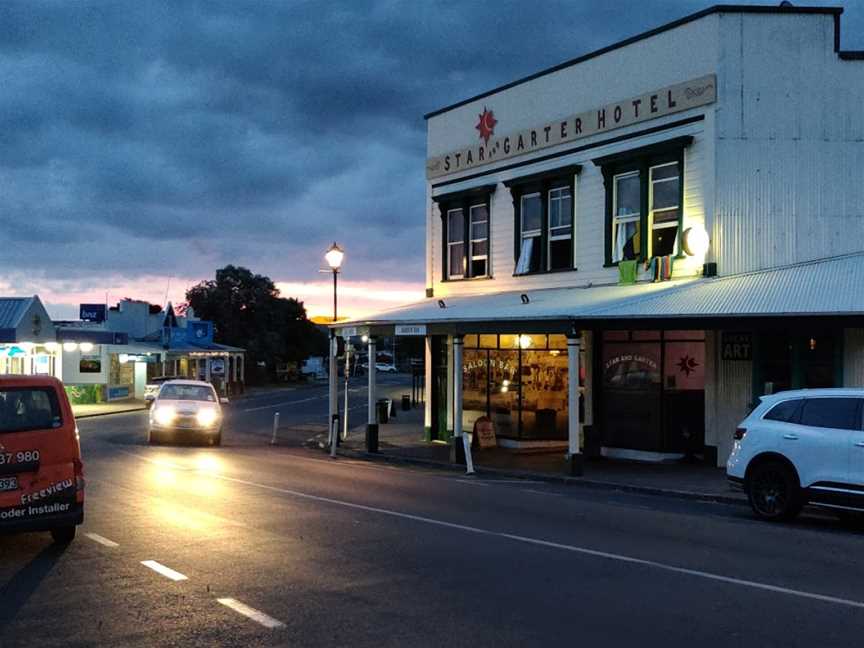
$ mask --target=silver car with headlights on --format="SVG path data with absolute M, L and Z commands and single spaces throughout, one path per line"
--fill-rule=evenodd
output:
M 206 382 L 190 380 L 172 380 L 162 384 L 149 412 L 149 444 L 193 438 L 215 446 L 221 445 L 223 417 L 221 404 L 229 401 L 225 398 L 219 398 L 212 385 Z

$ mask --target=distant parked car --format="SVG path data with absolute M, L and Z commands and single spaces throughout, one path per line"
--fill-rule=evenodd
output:
M 375 365 L 377 371 L 388 373 L 397 373 L 397 369 L 394 364 L 386 363 L 376 363 Z
M 301 376 L 311 379 L 322 379 L 327 377 L 327 373 L 324 362 L 325 358 L 323 357 L 313 356 L 304 361 L 300 369 Z
M 162 376 L 158 377 L 155 377 L 148 380 L 145 386 L 144 397 L 147 407 L 150 407 L 158 394 L 162 384 L 168 381 L 181 379 L 181 376 Z
M 744 489 L 755 514 L 764 520 L 788 520 L 794 518 L 806 503 L 828 508 L 837 512 L 864 511 L 864 427 L 861 422 L 864 411 L 864 389 L 812 389 L 782 392 L 762 397 L 760 403 L 735 431 L 733 449 L 727 463 L 727 477 L 733 485 Z
M 186 380 L 174 380 L 163 383 L 150 411 L 148 443 L 164 442 L 191 436 L 217 447 L 221 444 L 223 416 L 221 404 L 229 402 L 227 398 L 219 398 L 211 384 L 202 381 Z

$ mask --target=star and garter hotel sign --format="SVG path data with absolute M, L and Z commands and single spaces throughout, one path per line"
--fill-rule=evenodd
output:
M 712 74 L 607 105 L 562 119 L 551 121 L 540 126 L 501 136 L 495 136 L 494 130 L 498 122 L 492 110 L 485 106 L 475 127 L 479 134 L 480 143 L 427 160 L 427 179 L 432 179 L 471 169 L 627 126 L 669 115 L 712 103 L 716 100 L 716 77 Z

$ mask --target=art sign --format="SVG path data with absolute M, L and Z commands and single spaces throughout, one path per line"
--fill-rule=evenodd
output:
M 485 105 L 475 128 L 479 133 L 479 143 L 427 160 L 427 179 L 432 179 L 479 167 L 592 136 L 713 103 L 717 97 L 716 76 L 712 74 L 682 83 L 662 88 L 594 109 L 551 121 L 520 131 L 498 136 L 494 135 L 495 126 L 501 123 Z
M 721 358 L 725 361 L 748 361 L 752 360 L 752 334 L 749 332 L 722 332 Z

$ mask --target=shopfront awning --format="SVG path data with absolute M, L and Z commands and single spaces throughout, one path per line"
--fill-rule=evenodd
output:
M 680 319 L 682 328 L 688 325 L 704 327 L 710 322 L 743 318 L 811 317 L 864 318 L 864 252 L 769 270 L 718 278 L 704 278 L 622 286 L 617 285 L 533 290 L 435 298 L 389 310 L 364 318 L 337 324 L 335 328 L 387 333 L 396 326 L 427 326 L 429 333 L 454 331 L 479 332 L 483 325 L 494 325 L 498 328 L 545 329 L 560 328 L 566 322 L 604 323 L 621 326 L 637 321 L 671 323 Z

